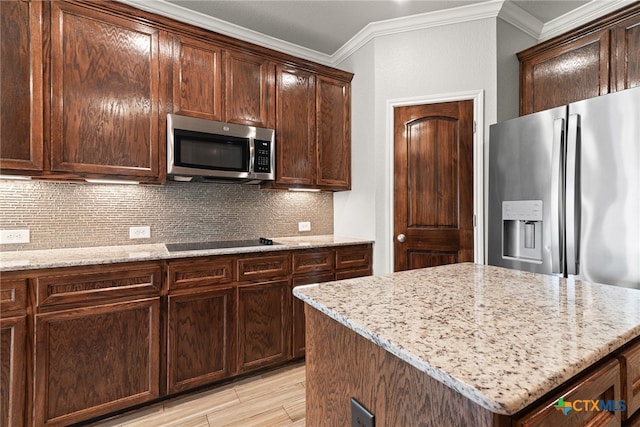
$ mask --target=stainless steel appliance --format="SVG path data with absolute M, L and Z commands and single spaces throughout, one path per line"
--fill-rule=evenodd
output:
M 275 180 L 275 130 L 169 114 L 167 118 L 167 173 L 170 178 L 181 181 L 218 181 L 256 184 L 266 180 Z
M 589 281 L 640 289 L 640 87 L 578 102 L 499 123 L 490 127 L 489 169 L 488 264 L 535 272 L 571 276 Z
M 178 252 L 215 249 L 236 248 L 281 245 L 280 243 L 275 242 L 271 239 L 262 237 L 258 239 L 234 240 L 211 241 L 203 242 L 173 243 L 164 244 L 169 252 Z

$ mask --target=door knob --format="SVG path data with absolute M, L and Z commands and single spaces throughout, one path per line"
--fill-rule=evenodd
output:
M 407 237 L 403 234 L 399 234 L 397 237 L 397 241 L 401 243 L 405 242 L 406 238 Z

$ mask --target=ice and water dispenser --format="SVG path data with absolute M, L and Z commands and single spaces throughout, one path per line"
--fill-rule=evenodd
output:
M 516 260 L 535 263 L 542 262 L 543 208 L 543 204 L 542 200 L 522 200 L 518 201 L 502 201 L 502 220 L 503 224 L 502 241 L 503 257 Z

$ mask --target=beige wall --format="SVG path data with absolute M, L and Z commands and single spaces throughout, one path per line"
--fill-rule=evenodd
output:
M 0 229 L 30 229 L 31 244 L 0 245 L 1 251 L 71 247 L 102 246 L 145 243 L 185 242 L 284 236 L 333 234 L 333 199 L 331 193 L 300 193 L 285 191 L 267 191 L 251 185 L 171 182 L 163 186 L 141 185 L 103 185 L 48 182 L 0 180 Z M 151 226 L 151 239 L 129 240 L 129 226 Z M 298 233 L 298 221 L 311 221 L 312 232 Z

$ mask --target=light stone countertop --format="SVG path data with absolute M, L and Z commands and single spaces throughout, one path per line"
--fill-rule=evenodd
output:
M 293 294 L 318 310 L 494 413 L 512 415 L 623 345 L 640 335 L 640 290 L 603 285 L 495 267 L 466 263 L 396 273 L 384 276 L 374 276 L 296 287 Z
M 58 249 L 18 251 L 0 251 L 0 272 L 7 271 L 28 270 L 89 265 L 118 263 L 124 262 L 158 260 L 229 254 L 236 254 L 338 246 L 373 243 L 371 240 L 326 235 L 316 236 L 284 237 L 271 237 L 278 245 L 266 245 L 204 250 L 169 252 L 164 244 L 155 244 Z

